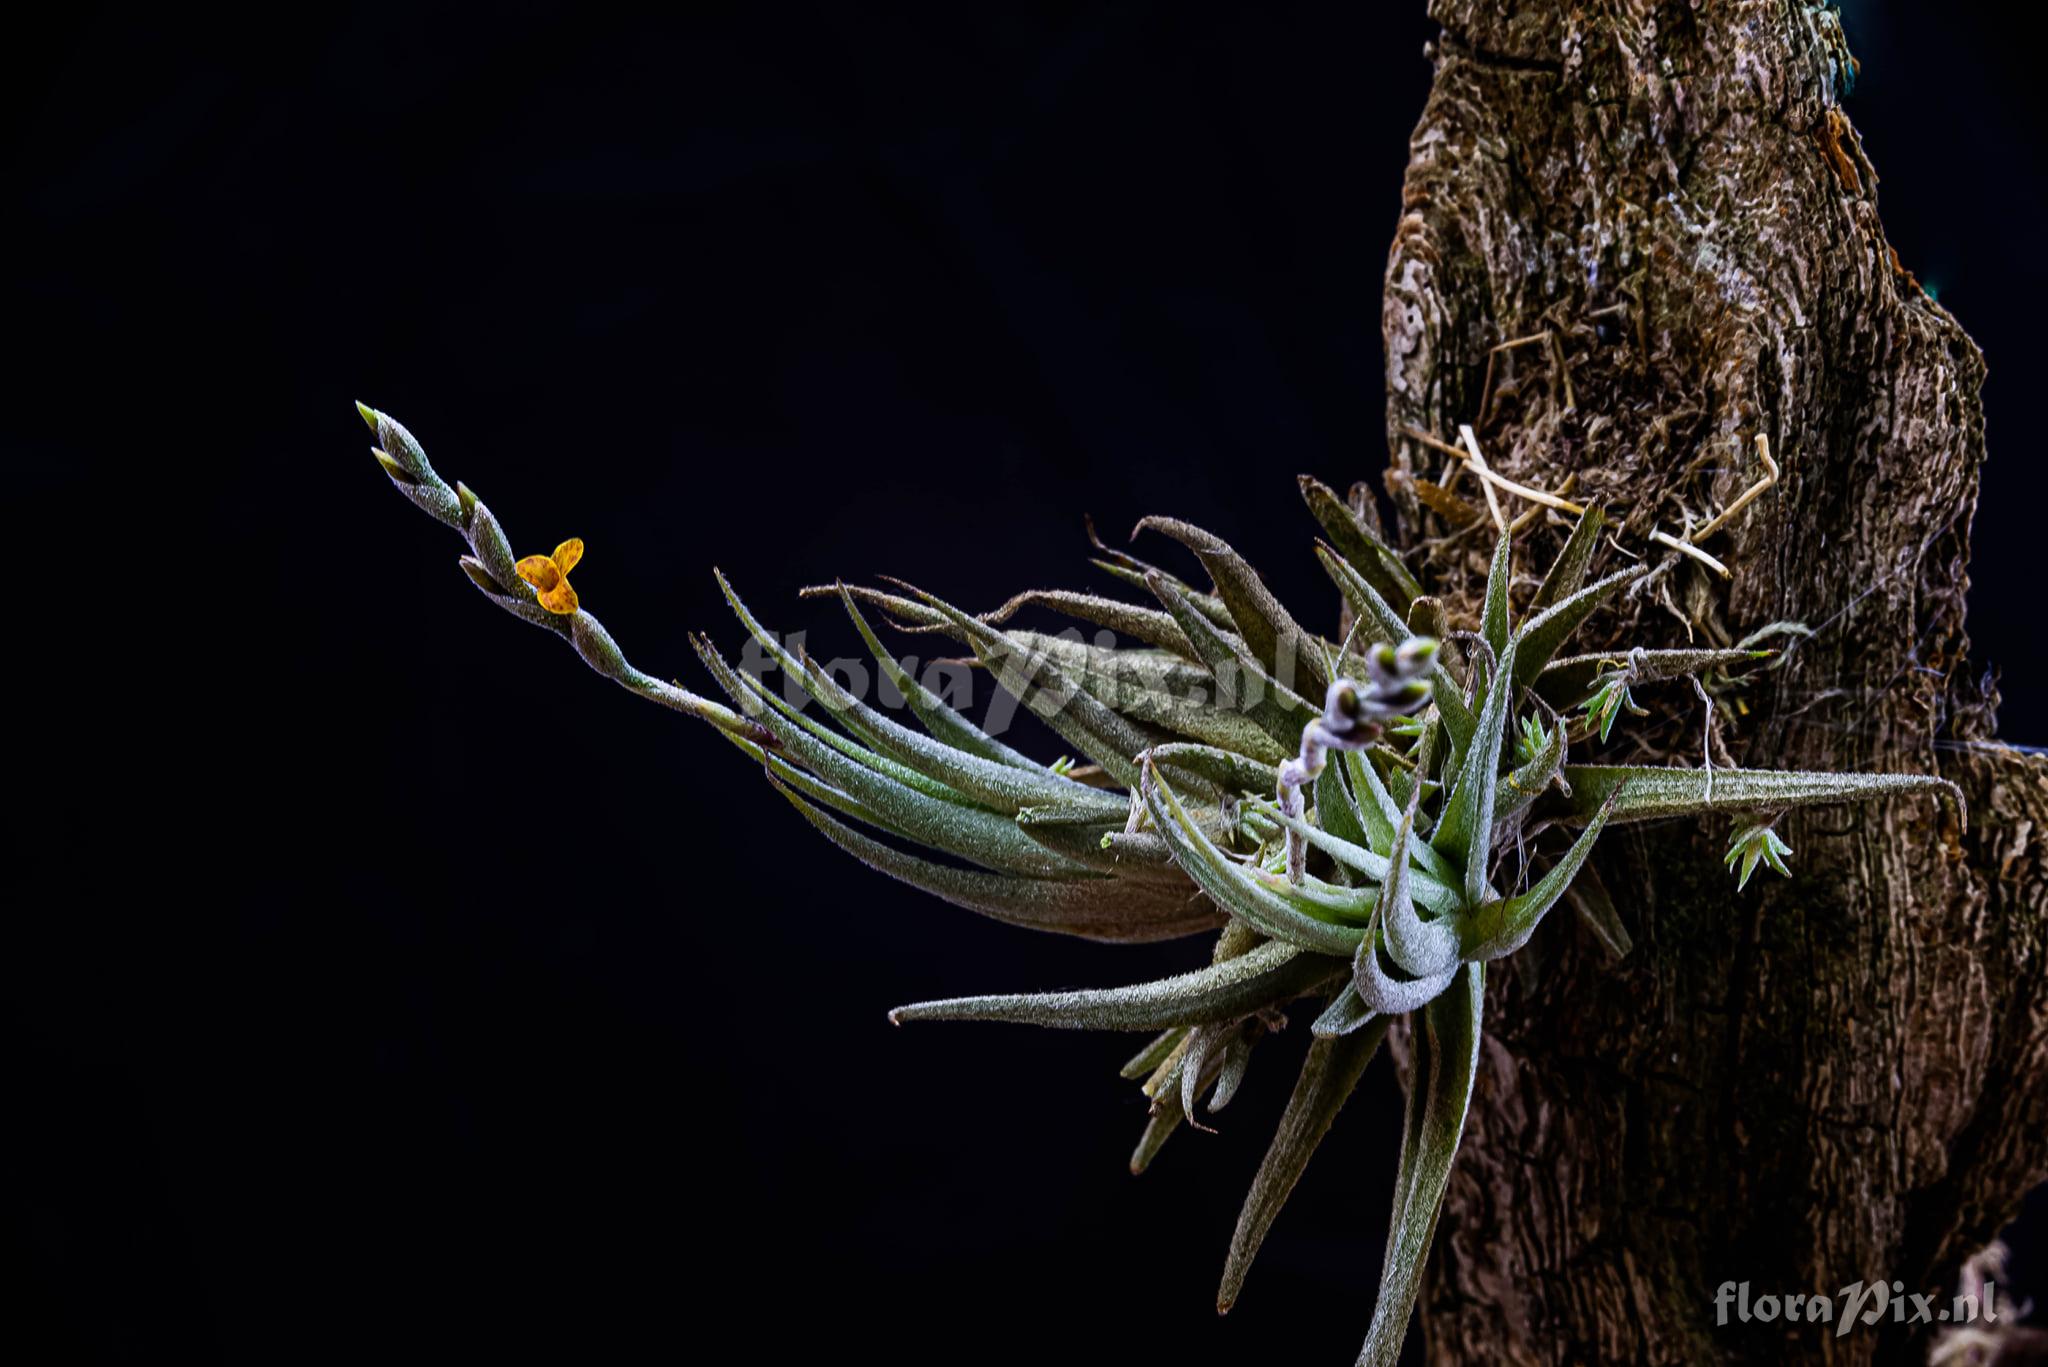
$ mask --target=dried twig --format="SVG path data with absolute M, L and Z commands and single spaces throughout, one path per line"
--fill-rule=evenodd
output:
M 1461 424 L 1459 430 L 1463 441 L 1470 454 L 1469 459 L 1474 471 L 1481 477 L 1481 485 L 1490 513 L 1497 528 L 1506 531 L 1507 522 L 1494 488 L 1493 475 L 1480 450 L 1472 427 L 1468 424 Z
M 1726 524 L 1738 513 L 1778 482 L 1780 470 L 1771 453 L 1767 435 L 1760 432 L 1754 437 L 1758 456 L 1766 471 L 1765 475 L 1745 490 L 1718 515 L 1703 526 L 1689 532 L 1687 540 L 1700 541 Z

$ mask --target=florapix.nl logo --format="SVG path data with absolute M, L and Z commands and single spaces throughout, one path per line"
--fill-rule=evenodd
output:
M 1846 1335 L 1854 1327 L 1874 1328 L 1885 1323 L 1897 1325 L 1996 1325 L 2011 1312 L 2009 1306 L 2000 1304 L 1997 1284 L 1985 1282 L 1952 1297 L 1908 1292 L 1902 1280 L 1851 1283 L 1832 1293 L 1754 1293 L 1750 1281 L 1721 1283 L 1714 1296 L 1714 1324 L 1719 1325 L 1779 1322 L 1825 1326 L 1836 1336 Z

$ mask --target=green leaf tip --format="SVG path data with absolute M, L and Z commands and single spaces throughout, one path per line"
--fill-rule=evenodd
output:
M 1738 892 L 1743 891 L 1760 861 L 1782 876 L 1791 877 L 1785 857 L 1793 853 L 1768 822 L 1739 827 L 1733 835 L 1723 863 L 1734 871 L 1739 860 Z

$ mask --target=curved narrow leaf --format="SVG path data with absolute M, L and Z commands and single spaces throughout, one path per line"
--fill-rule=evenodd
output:
M 1271 806 L 1262 803 L 1259 812 L 1284 828 L 1297 832 L 1312 845 L 1376 883 L 1385 881 L 1392 866 L 1391 856 L 1384 856 L 1335 836 L 1299 818 L 1290 817 Z M 1449 915 L 1465 909 L 1460 876 L 1431 850 L 1428 860 L 1443 871 L 1441 877 L 1413 866 L 1423 864 L 1426 842 L 1415 840 L 1409 845 L 1411 887 L 1415 898 L 1437 915 Z M 1334 889 L 1335 893 L 1358 897 L 1362 893 L 1356 889 Z
M 883 828 L 996 871 L 1033 877 L 1085 874 L 1085 867 L 1048 850 L 1024 834 L 1010 817 L 963 801 L 935 797 L 822 742 L 774 708 L 765 708 L 757 719 L 775 738 L 784 757 L 802 765 L 862 808 L 850 815 L 874 814 Z M 760 685 L 733 670 L 707 648 L 700 653 L 722 687 L 740 700 L 751 686 L 759 697 Z
M 834 844 L 875 870 L 960 907 L 1012 925 L 1105 941 L 1139 943 L 1175 938 L 1213 927 L 1218 921 L 1213 909 L 1178 886 L 1100 877 L 1053 879 L 1015 877 L 937 864 L 880 843 L 835 820 L 772 777 L 769 782 Z
M 1159 1106 L 1152 1111 L 1129 1162 L 1129 1170 L 1133 1176 L 1143 1175 L 1168 1140 L 1183 1122 L 1184 1118 L 1179 1108 L 1171 1106 Z
M 1575 525 L 1564 548 L 1547 573 L 1530 604 L 1530 614 L 1536 615 L 1574 593 L 1582 586 L 1605 525 L 1604 509 L 1596 504 L 1587 507 Z
M 1167 612 L 1094 595 L 1066 590 L 1033 590 L 1015 595 L 1002 606 L 981 618 L 991 626 L 1003 626 L 1021 608 L 1032 606 L 1045 607 L 1138 640 L 1188 660 L 1196 659 L 1191 643 Z
M 1197 1129 L 1208 1130 L 1195 1116 L 1200 1092 L 1206 1081 L 1219 1074 L 1223 1046 L 1227 1036 L 1234 1034 L 1241 1022 L 1236 1019 L 1197 1026 L 1188 1036 L 1188 1047 L 1182 1058 L 1177 1090 L 1180 1104 L 1185 1120 Z
M 1245 650 L 1204 619 L 1182 592 L 1162 576 L 1147 583 L 1187 634 L 1214 682 L 1216 706 L 1244 714 L 1272 739 L 1283 756 L 1297 752 L 1302 730 L 1317 714 L 1306 700 L 1272 679 Z
M 1011 635 L 1024 649 L 1049 655 L 1088 692 L 1118 714 L 1190 738 L 1276 763 L 1294 751 L 1273 739 L 1255 720 L 1211 697 L 1219 692 L 1216 680 L 1205 668 L 1153 652 L 1109 649 L 1067 639 L 1015 631 Z
M 1194 525 L 1167 517 L 1148 517 L 1138 522 L 1136 531 L 1157 530 L 1188 546 L 1203 563 L 1252 656 L 1276 678 L 1287 682 L 1298 676 L 1307 679 L 1311 696 L 1320 696 L 1331 683 L 1318 640 L 1299 626 L 1247 561 L 1223 540 Z
M 1310 901 L 1267 886 L 1221 852 L 1194 821 L 1155 769 L 1142 790 L 1154 825 L 1173 847 L 1181 868 L 1223 909 L 1261 934 L 1322 955 L 1349 957 L 1364 936 L 1363 929 L 1322 919 L 1330 914 Z
M 1469 963 L 1458 970 L 1458 983 L 1427 1008 L 1422 1029 L 1415 1031 L 1408 1119 L 1381 1284 L 1372 1322 L 1358 1361 L 1360 1367 L 1393 1367 L 1397 1363 L 1469 1106 L 1479 1052 L 1484 974 L 1483 966 Z
M 824 725 L 780 697 L 761 680 L 730 668 L 705 636 L 695 634 L 689 641 L 704 666 L 765 739 L 778 737 L 781 733 L 768 719 L 776 714 L 800 732 L 857 764 L 887 776 L 902 785 L 942 802 L 971 805 L 966 798 L 941 781 L 935 780 Z
M 1482 905 L 1475 911 L 1464 928 L 1462 953 L 1467 959 L 1495 960 L 1522 948 L 1544 916 L 1562 896 L 1587 859 L 1614 806 L 1625 790 L 1616 790 L 1554 866 L 1523 894 Z
M 1486 581 L 1481 620 L 1481 635 L 1497 660 L 1506 652 L 1510 631 L 1509 592 L 1511 577 L 1512 537 L 1505 529 L 1499 534 Z
M 1930 792 L 1945 794 L 1962 807 L 1961 791 L 1946 780 L 1932 775 L 1843 773 L 1737 769 L 1698 770 L 1651 767 L 1566 765 L 1562 773 L 1571 790 L 1569 796 L 1552 792 L 1536 807 L 1537 816 L 1569 823 L 1588 821 L 1620 790 L 1609 819 L 1617 824 L 1710 813 L 1785 809 Z
M 1512 640 L 1500 660 L 1470 746 L 1466 748 L 1457 779 L 1446 798 L 1442 817 L 1429 842 L 1439 853 L 1464 869 L 1464 892 L 1468 904 L 1477 905 L 1484 899 L 1485 875 L 1490 852 L 1493 810 L 1502 740 L 1514 690 L 1516 645 Z
M 1324 768 L 1315 785 L 1315 809 L 1318 820 L 1325 830 L 1338 838 L 1369 849 L 1371 843 L 1360 804 L 1352 795 L 1345 780 L 1343 764 L 1337 762 L 1337 755 L 1348 753 L 1340 751 L 1329 756 Z
M 1355 798 L 1354 812 L 1364 832 L 1362 843 L 1375 852 L 1383 855 L 1390 851 L 1394 833 L 1401 820 L 1401 808 L 1394 800 L 1368 756 L 1354 752 L 1341 752 L 1332 764 L 1345 770 L 1350 792 Z
M 1516 674 L 1518 684 L 1526 687 L 1533 683 L 1569 637 L 1614 589 L 1647 573 L 1648 565 L 1635 565 L 1580 589 L 1526 622 L 1516 636 L 1518 643 Z
M 1379 901 L 1381 940 L 1389 958 L 1408 974 L 1418 979 L 1434 979 L 1456 965 L 1459 957 L 1459 934 L 1451 917 L 1424 923 L 1416 912 L 1410 863 L 1414 809 L 1409 809 L 1397 831 Z M 1374 1003 L 1361 985 L 1360 992 L 1370 1005 Z M 1359 951 L 1362 958 L 1371 957 L 1365 945 Z
M 1357 991 L 1355 982 L 1347 980 L 1337 995 L 1330 1000 L 1325 1009 L 1311 1024 L 1311 1035 L 1318 1039 L 1332 1039 L 1350 1034 L 1376 1020 L 1385 1020 L 1364 1003 Z
M 1083 785 L 1043 769 L 1035 773 L 956 749 L 887 717 L 844 688 L 821 666 L 806 655 L 798 657 L 804 667 L 808 690 L 843 726 L 876 749 L 978 803 L 1012 815 L 1025 806 L 1053 804 L 1094 811 L 1101 820 L 1121 822 L 1128 808 L 1127 800 L 1118 795 Z
M 1348 504 L 1330 488 L 1306 474 L 1297 478 L 1306 502 L 1335 549 L 1391 604 L 1405 613 L 1410 603 L 1421 594 L 1421 587 L 1407 567 L 1361 520 Z
M 1213 623 L 1228 630 L 1234 630 L 1228 611 L 1221 600 L 1210 594 L 1200 592 L 1176 576 L 1126 551 L 1110 547 L 1101 540 L 1090 519 L 1084 519 L 1090 544 L 1104 556 L 1090 562 L 1121 580 L 1141 588 L 1147 587 L 1147 577 L 1152 574 L 1159 574 L 1173 584 Z
M 1156 1070 L 1179 1045 L 1187 1032 L 1182 1026 L 1166 1029 L 1123 1066 L 1118 1075 L 1127 1080 L 1136 1080 Z
M 861 612 L 850 589 L 843 583 L 835 586 L 846 610 L 880 668 L 933 736 L 952 747 L 994 762 L 1034 772 L 1045 772 L 1044 767 L 990 735 L 909 674 L 881 642 Z
M 1222 1111 L 1234 1097 L 1247 1074 L 1255 1040 L 1262 1028 L 1253 1022 L 1247 1024 L 1226 1041 L 1207 1108 L 1212 1114 Z
M 1361 624 L 1361 637 L 1371 642 L 1398 643 L 1410 634 L 1404 613 L 1396 610 L 1356 568 L 1327 544 L 1319 543 L 1315 549 L 1319 561 Z
M 1107 823 L 1097 810 L 1057 806 L 1023 807 L 1014 818 L 1021 833 L 1053 852 L 1097 872 L 1149 882 L 1175 882 L 1187 889 L 1187 878 L 1173 861 L 1171 846 L 1156 835 L 1147 832 L 1139 836 L 1123 836 L 1124 816 Z
M 1395 978 L 1380 961 L 1375 940 L 1360 945 L 1354 966 L 1354 983 L 1360 1003 L 1377 1014 L 1388 1016 L 1401 1015 L 1428 1005 L 1447 989 L 1459 971 L 1459 965 L 1455 963 L 1437 974 L 1415 979 Z
M 1025 1023 L 1057 1028 L 1116 1030 L 1157 1030 L 1172 1026 L 1194 1026 L 1235 1017 L 1297 997 L 1329 978 L 1335 966 L 1325 957 L 1303 953 L 1288 945 L 1270 940 L 1237 957 L 1166 979 L 1124 987 L 1031 994 L 968 997 L 918 1003 L 897 1008 L 890 1013 L 892 1023 L 921 1020 L 970 1020 Z
M 1278 772 L 1275 767 L 1214 746 L 1175 742 L 1155 745 L 1149 753 L 1154 763 L 1161 767 L 1183 771 L 1210 782 L 1226 793 L 1254 792 L 1269 795 L 1277 790 Z
M 973 649 L 1001 686 L 1041 717 L 1051 728 L 1125 786 L 1136 786 L 1137 771 L 1132 758 L 1151 744 L 1151 738 L 1089 694 L 1064 673 L 1050 656 L 1025 650 L 1007 634 L 979 622 L 933 596 L 919 592 L 922 599 L 969 639 Z
M 1265 1156 L 1252 1181 L 1231 1242 L 1217 1298 L 1218 1313 L 1228 1312 L 1238 1297 L 1245 1278 L 1267 1232 L 1385 1036 L 1387 1022 L 1382 1017 L 1339 1038 L 1312 1040 L 1296 1083 Z

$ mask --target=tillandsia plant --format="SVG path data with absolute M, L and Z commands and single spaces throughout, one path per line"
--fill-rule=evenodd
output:
M 568 639 L 594 669 L 633 691 L 713 724 L 823 836 L 872 868 L 972 911 L 1028 928 L 1131 943 L 1216 931 L 1208 964 L 1174 977 L 1117 988 L 954 998 L 897 1007 L 890 1019 L 1006 1021 L 1152 1035 L 1124 1069 L 1153 1103 L 1130 1166 L 1141 1172 L 1176 1128 L 1230 1102 L 1260 1041 L 1302 1000 L 1313 1008 L 1306 1058 L 1229 1244 L 1217 1306 L 1229 1309 L 1273 1220 L 1396 1017 L 1414 1014 L 1405 1126 L 1379 1294 L 1360 1362 L 1397 1359 L 1475 1084 L 1487 963 L 1519 950 L 1571 887 L 1604 829 L 1615 824 L 1726 813 L 1749 819 L 1730 858 L 1779 860 L 1767 820 L 1787 809 L 1953 786 L 1927 776 L 1576 764 L 1570 751 L 1605 734 L 1634 688 L 1743 667 L 1769 651 L 1644 649 L 1564 656 L 1571 635 L 1645 565 L 1589 581 L 1605 518 L 1590 507 L 1518 615 L 1511 596 L 1512 533 L 1499 535 L 1476 630 L 1458 630 L 1371 526 L 1325 486 L 1304 477 L 1300 488 L 1327 538 L 1315 547 L 1354 624 L 1341 642 L 1305 630 L 1231 546 L 1188 523 L 1153 517 L 1140 524 L 1191 549 L 1211 582 L 1206 590 L 1098 541 L 1101 568 L 1155 600 L 1144 604 L 1071 591 L 1033 591 L 977 616 L 909 586 L 807 590 L 837 600 L 920 727 L 875 708 L 760 624 L 721 575 L 718 581 L 745 630 L 801 691 L 787 698 L 695 636 L 694 646 L 726 704 L 637 671 L 566 583 L 581 542 L 522 559 L 472 491 L 442 482 L 409 432 L 365 407 L 383 471 L 412 502 L 466 537 L 463 571 L 499 607 Z M 947 634 L 1088 762 L 1044 765 L 1009 747 L 911 676 L 876 635 L 869 611 L 903 629 Z M 1137 644 L 1120 647 L 1007 627 L 1022 607 L 1052 609 Z M 1570 899 L 1611 953 L 1626 954 L 1630 940 L 1605 896 Z

